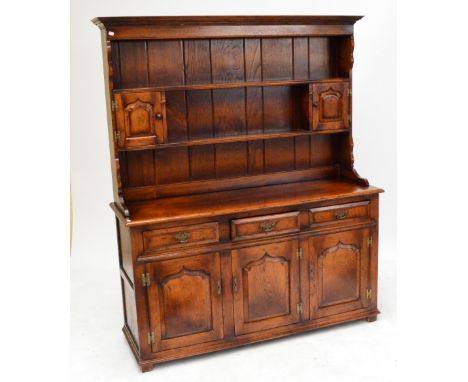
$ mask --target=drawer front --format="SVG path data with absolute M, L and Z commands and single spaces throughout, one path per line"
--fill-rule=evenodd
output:
M 218 242 L 219 240 L 219 236 L 218 223 L 208 223 L 204 224 L 195 225 L 148 231 L 143 232 L 144 251 L 163 250 L 169 248 L 204 244 Z
M 231 223 L 231 230 L 232 240 L 238 240 L 256 238 L 282 234 L 296 232 L 300 231 L 299 216 L 299 211 L 270 215 L 233 220 Z
M 313 225 L 327 223 L 333 223 L 347 221 L 358 218 L 365 218 L 369 217 L 369 201 L 360 202 L 344 204 L 313 208 L 309 210 L 310 223 L 311 227 Z

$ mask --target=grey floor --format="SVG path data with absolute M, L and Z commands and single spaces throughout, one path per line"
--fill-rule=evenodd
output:
M 91 269 L 78 266 L 72 258 L 71 320 L 72 381 L 140 381 L 159 380 L 167 382 L 184 380 L 225 382 L 232 381 L 319 381 L 323 382 L 334 381 L 360 382 L 395 381 L 396 360 L 396 260 L 381 261 L 379 265 L 379 307 L 381 314 L 376 322 L 361 321 L 255 345 L 156 366 L 152 372 L 141 374 L 122 334 L 122 310 L 118 269 Z

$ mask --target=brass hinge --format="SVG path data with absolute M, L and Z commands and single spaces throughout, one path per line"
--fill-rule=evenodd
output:
M 142 276 L 142 285 L 143 287 L 147 287 L 149 286 L 151 282 L 150 275 L 149 273 L 143 273 Z
M 298 303 L 297 306 L 297 313 L 302 314 L 303 312 L 303 307 L 302 303 Z
M 371 299 L 372 295 L 372 291 L 371 289 L 367 289 L 366 292 L 366 297 L 367 299 Z
M 298 259 L 302 259 L 302 249 L 300 246 L 297 250 L 297 257 Z
M 120 132 L 121 131 L 117 130 L 115 131 L 114 132 L 114 140 L 116 143 L 120 141 Z
M 115 100 L 112 100 L 111 103 L 111 109 L 113 112 L 117 111 L 117 104 Z
M 373 238 L 371 235 L 368 239 L 367 244 L 368 242 L 368 247 L 372 247 L 373 245 Z
M 351 96 L 352 94 L 352 90 L 349 86 L 348 91 L 348 95 Z
M 153 343 L 155 342 L 154 337 L 154 332 L 149 332 L 147 333 L 147 337 L 148 345 L 154 344 Z

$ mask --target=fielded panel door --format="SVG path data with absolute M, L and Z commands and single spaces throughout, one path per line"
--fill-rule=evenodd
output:
M 297 258 L 298 240 L 288 241 L 233 250 L 232 257 L 235 331 L 236 335 L 244 334 L 295 323 L 300 320 L 299 305 L 299 263 Z
M 223 338 L 222 311 L 222 301 L 220 259 L 219 252 L 195 256 L 150 263 L 145 266 L 151 280 L 148 289 L 148 300 L 151 330 L 154 334 L 154 342 L 151 347 L 153 352 L 186 346 L 215 340 Z
M 310 295 L 311 319 L 323 317 L 367 307 L 368 303 L 367 288 L 368 288 L 369 258 L 370 251 L 368 245 L 369 229 L 360 229 L 320 236 L 316 236 L 309 239 L 310 262 Z
M 165 97 L 164 93 L 158 92 L 131 92 L 127 93 L 118 93 L 114 94 L 116 105 L 116 116 L 117 132 L 116 141 L 119 148 L 128 148 L 151 145 L 165 142 L 167 133 L 167 129 L 165 125 Z
M 312 130 L 327 130 L 344 129 L 349 127 L 349 82 L 345 81 L 336 81 L 330 82 L 316 83 L 311 85 L 312 89 Z

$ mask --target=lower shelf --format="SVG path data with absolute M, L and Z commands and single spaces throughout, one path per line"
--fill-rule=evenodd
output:
M 126 222 L 126 226 L 131 227 L 197 218 L 213 217 L 246 211 L 252 211 L 253 206 L 257 209 L 276 208 L 333 199 L 369 195 L 383 192 L 379 188 L 368 186 L 363 186 L 341 179 L 311 181 L 241 189 L 185 196 L 156 199 L 146 201 L 127 203 L 130 211 L 130 220 Z M 112 207 L 117 214 L 122 215 L 113 203 Z
M 327 317 L 311 321 L 303 322 L 247 335 L 223 339 L 223 340 L 170 350 L 154 354 L 153 358 L 147 359 L 141 358 L 136 344 L 130 332 L 125 325 L 122 329 L 132 351 L 142 371 L 150 371 L 154 365 L 175 360 L 238 347 L 305 332 L 321 328 L 358 320 L 366 319 L 370 322 L 375 321 L 375 319 L 380 312 L 377 310 L 360 309 L 358 310 Z

